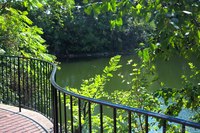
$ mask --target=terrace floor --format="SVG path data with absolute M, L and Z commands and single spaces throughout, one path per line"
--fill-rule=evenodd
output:
M 51 133 L 53 128 L 53 125 L 51 121 L 39 113 L 26 109 L 22 109 L 20 113 L 18 107 L 11 106 L 2 104 L 0 104 L 0 133 Z

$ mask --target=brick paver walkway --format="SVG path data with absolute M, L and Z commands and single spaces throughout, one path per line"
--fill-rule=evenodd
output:
M 23 109 L 22 112 L 19 112 L 15 109 L 19 109 L 17 108 L 12 106 L 4 105 L 0 104 L 0 133 L 47 133 L 51 132 L 53 126 L 51 122 L 43 116 L 41 114 L 28 110 Z M 12 109 L 13 107 L 13 111 Z M 42 118 L 43 117 L 45 118 Z

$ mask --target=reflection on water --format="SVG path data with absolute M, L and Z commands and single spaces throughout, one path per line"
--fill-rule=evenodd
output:
M 59 85 L 63 87 L 68 86 L 78 88 L 79 89 L 83 79 L 87 79 L 92 77 L 96 74 L 101 74 L 105 66 L 108 65 L 109 59 L 110 58 L 100 58 L 98 59 L 91 59 L 75 60 L 61 63 L 61 68 L 62 69 L 57 72 L 57 81 Z M 169 61 L 165 61 L 161 59 L 157 59 L 156 62 L 156 67 L 158 71 L 159 81 L 165 82 L 165 84 L 169 87 L 177 87 L 175 88 L 181 87 L 182 83 L 181 79 L 180 78 L 183 72 L 187 72 L 188 68 L 187 66 L 187 62 L 183 59 L 179 57 L 174 57 Z M 106 85 L 106 89 L 108 92 L 112 92 L 113 90 L 120 89 L 127 89 L 130 87 L 126 83 L 131 80 L 130 73 L 132 69 L 130 65 L 127 65 L 127 60 L 133 59 L 135 61 L 132 61 L 138 63 L 138 61 L 137 57 L 131 56 L 123 56 L 120 62 L 123 66 L 120 70 L 116 72 L 114 78 L 112 78 L 110 82 Z M 149 89 L 154 89 L 152 90 L 158 89 L 159 86 L 157 82 Z M 126 82 L 122 82 L 122 79 L 118 76 L 116 75 L 121 74 L 125 76 Z

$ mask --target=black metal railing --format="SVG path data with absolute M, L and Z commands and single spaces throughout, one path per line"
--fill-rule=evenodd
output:
M 0 100 L 2 103 L 14 105 L 19 107 L 19 111 L 21 111 L 21 108 L 28 108 L 37 111 L 41 113 L 50 119 L 51 117 L 52 119 L 52 98 L 50 78 L 51 73 L 53 69 L 53 66 L 49 63 L 41 60 L 35 59 L 27 58 L 12 56 L 0 56 L 0 92 L 1 90 L 0 96 Z
M 158 127 L 157 131 L 163 133 L 172 131 L 177 132 L 182 132 L 191 131 L 200 132 L 200 124 L 193 122 L 184 120 L 161 114 L 130 107 L 90 98 L 82 96 L 66 90 L 58 85 L 55 80 L 56 74 L 56 68 L 55 64 L 54 64 L 40 60 L 13 56 L 0 56 L 0 82 L 0 101 L 6 104 L 11 104 L 19 107 L 20 111 L 22 107 L 31 109 L 40 112 L 52 121 L 54 126 L 54 132 L 69 132 L 73 133 L 80 132 L 78 133 L 105 132 L 127 132 L 131 133 L 136 132 L 154 132 L 154 127 Z

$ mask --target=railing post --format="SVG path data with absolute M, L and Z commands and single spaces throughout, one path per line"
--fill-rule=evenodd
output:
M 20 58 L 18 56 L 18 89 L 19 103 L 19 112 L 21 112 L 21 92 L 20 79 Z
M 52 109 L 53 113 L 52 111 L 53 119 L 53 123 L 54 133 L 58 133 L 58 112 L 57 108 L 58 110 L 57 100 L 58 102 L 57 97 L 57 90 L 53 87 L 55 86 L 51 85 L 52 92 L 52 96 L 53 110 Z

